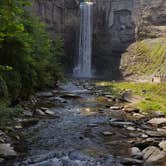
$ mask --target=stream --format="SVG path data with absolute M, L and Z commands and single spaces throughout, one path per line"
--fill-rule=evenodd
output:
M 38 124 L 30 128 L 24 129 L 23 134 L 26 139 L 28 150 L 28 154 L 25 158 L 17 160 L 13 166 L 126 166 L 133 166 L 142 165 L 142 161 L 130 158 L 131 153 L 130 148 L 132 147 L 131 143 L 139 138 L 137 138 L 139 131 L 132 129 L 132 122 L 124 122 L 125 128 L 110 124 L 110 119 L 114 120 L 115 118 L 124 119 L 124 116 L 121 112 L 113 116 L 108 108 L 111 106 L 109 101 L 100 101 L 99 97 L 104 93 L 102 89 L 98 88 L 91 82 L 83 80 L 80 81 L 72 80 L 66 84 L 61 84 L 58 90 L 54 90 L 54 95 L 50 97 L 43 95 L 40 99 L 41 106 L 45 106 L 50 100 L 53 105 L 49 109 L 55 113 L 56 117 L 41 119 Z M 115 108 L 116 103 L 112 104 Z

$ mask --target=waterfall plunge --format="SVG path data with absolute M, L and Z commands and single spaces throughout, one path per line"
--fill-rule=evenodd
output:
M 80 31 L 79 52 L 78 61 L 76 66 L 74 69 L 74 76 L 79 77 L 91 77 L 92 75 L 92 66 L 91 62 L 92 46 L 92 7 L 93 3 L 91 2 L 83 2 L 80 4 L 81 14 Z

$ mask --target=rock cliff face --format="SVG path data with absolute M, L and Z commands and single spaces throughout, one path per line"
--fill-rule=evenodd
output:
M 118 74 L 119 60 L 122 52 L 127 48 L 129 44 L 133 43 L 139 36 L 139 34 L 143 27 L 142 25 L 146 25 L 145 27 L 154 25 L 153 27 L 166 25 L 166 0 L 94 0 L 94 6 L 93 13 L 94 17 L 93 24 L 94 24 L 93 29 L 93 64 L 95 69 L 97 65 L 97 67 L 101 70 L 96 72 L 102 74 L 100 73 L 107 71 L 110 75 L 115 76 L 114 73 Z M 72 68 L 75 59 L 76 59 L 78 51 L 79 27 L 79 20 L 80 16 L 79 9 L 79 0 L 33 0 L 33 8 L 41 18 L 45 22 L 47 23 L 47 29 L 52 35 L 54 38 L 58 35 L 63 35 L 65 42 L 65 46 L 66 56 L 68 60 L 70 68 Z M 157 29 L 157 35 L 160 35 L 160 30 Z

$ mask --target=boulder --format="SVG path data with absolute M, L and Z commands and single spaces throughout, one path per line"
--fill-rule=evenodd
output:
M 166 152 L 166 141 L 162 141 L 159 143 L 159 147 L 165 152 Z
M 17 155 L 18 154 L 14 151 L 13 146 L 12 148 L 10 144 L 0 144 L 0 156 L 5 157 L 16 157 Z
M 122 95 L 122 99 L 125 101 L 132 103 L 136 103 L 142 100 L 142 97 L 137 95 L 133 95 L 131 90 L 127 90 L 129 91 L 125 91 Z
M 142 153 L 139 148 L 135 147 L 132 147 L 130 150 L 132 158 L 133 157 L 138 158 L 142 157 Z
M 166 158 L 166 153 L 162 151 L 160 151 L 160 149 L 154 146 L 150 146 L 148 147 L 142 151 L 143 157 L 146 162 L 151 163 L 156 162 L 165 158 Z
M 153 126 L 155 127 L 159 127 L 166 124 L 166 118 L 153 118 L 146 123 L 148 123 Z

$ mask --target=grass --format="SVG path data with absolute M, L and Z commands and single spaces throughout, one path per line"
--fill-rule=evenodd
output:
M 149 39 L 134 43 L 134 44 L 129 47 L 127 52 L 122 56 L 122 68 L 124 64 L 124 72 L 129 75 L 134 74 L 132 75 L 137 75 L 141 76 L 144 75 L 149 76 L 153 74 L 165 74 L 166 66 L 166 38 L 159 38 L 155 39 Z
M 97 85 L 99 86 L 103 86 L 107 87 L 107 90 L 114 94 L 112 95 L 118 96 L 122 95 L 120 94 L 126 90 L 132 90 L 132 93 L 144 97 L 142 98 L 144 99 L 139 102 L 134 104 L 134 106 L 142 110 L 143 111 L 161 111 L 165 113 L 166 113 L 166 84 L 144 83 L 125 82 L 114 82 L 116 83 L 108 82 L 98 82 Z

